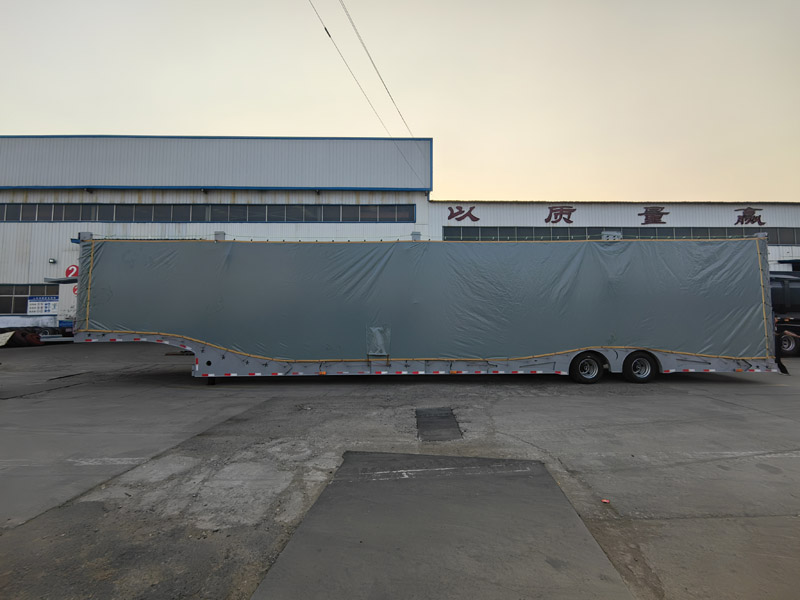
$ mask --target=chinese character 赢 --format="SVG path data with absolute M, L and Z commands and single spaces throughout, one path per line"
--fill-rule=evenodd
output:
M 453 207 L 448 207 L 449 213 L 448 220 L 454 219 L 457 221 L 462 221 L 466 218 L 469 218 L 473 222 L 479 221 L 479 218 L 475 216 L 472 212 L 475 207 L 471 206 L 469 210 L 465 211 L 462 206 L 456 206 L 454 211 Z
M 761 220 L 761 216 L 755 213 L 763 209 L 748 207 L 743 209 L 736 209 L 736 212 L 742 212 L 742 214 L 738 216 L 735 225 L 758 225 L 763 226 L 767 224 Z
M 549 213 L 544 223 L 550 223 L 555 224 L 561 222 L 562 220 L 566 223 L 573 223 L 571 216 L 577 209 L 570 206 L 549 206 Z
M 657 224 L 667 224 L 661 219 L 670 213 L 664 211 L 664 207 L 656 206 L 652 206 L 650 207 L 645 207 L 643 213 L 638 213 L 639 216 L 643 216 L 644 218 L 642 225 Z

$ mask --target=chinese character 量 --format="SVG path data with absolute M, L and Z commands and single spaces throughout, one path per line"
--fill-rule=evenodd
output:
M 643 216 L 644 218 L 642 225 L 659 224 L 667 224 L 662 220 L 665 215 L 671 214 L 664 211 L 664 207 L 656 206 L 652 206 L 650 207 L 645 207 L 643 213 L 638 213 L 639 216 Z

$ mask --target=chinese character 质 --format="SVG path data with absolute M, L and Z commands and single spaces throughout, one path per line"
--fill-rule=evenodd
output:
M 550 223 L 555 224 L 561 222 L 562 220 L 566 223 L 572 224 L 573 222 L 571 218 L 572 215 L 577 209 L 570 206 L 549 206 L 549 213 L 544 223 Z

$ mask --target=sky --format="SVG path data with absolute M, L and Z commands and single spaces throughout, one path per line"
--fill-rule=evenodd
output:
M 488 200 L 678 202 L 800 202 L 800 1 L 787 0 L 311 0 L 189 0 L 0 0 L 0 135 L 52 135 L 75 134 L 257 136 L 433 137 L 434 200 Z M 402 122 L 344 12 L 344 3 L 410 130 Z M 315 7 L 384 124 L 379 120 L 314 13 Z

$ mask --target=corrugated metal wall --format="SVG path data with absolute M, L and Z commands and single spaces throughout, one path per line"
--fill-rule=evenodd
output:
M 224 231 L 228 239 L 312 241 L 410 240 L 412 231 L 421 232 L 423 239 L 428 239 L 427 216 L 428 202 L 426 192 L 358 192 L 324 191 L 319 194 L 312 191 L 232 191 L 216 190 L 205 193 L 197 190 L 141 191 L 98 190 L 93 193 L 76 190 L 0 190 L 0 204 L 110 204 L 283 204 L 416 205 L 416 221 L 396 223 L 364 222 L 360 223 L 236 222 L 165 223 L 51 222 L 0 222 L 0 238 L 3 250 L 0 254 L 0 283 L 41 283 L 44 277 L 63 277 L 69 264 L 68 257 L 78 246 L 69 242 L 81 231 L 88 231 L 99 237 L 154 239 L 213 239 L 215 231 Z M 56 259 L 55 265 L 48 262 L 50 258 Z
M 81 189 L 63 190 L 0 190 L 0 203 L 109 204 L 311 204 L 360 204 L 369 205 L 392 204 L 413 204 L 418 203 L 427 206 L 427 194 L 422 192 L 388 191 L 361 191 L 327 190 L 318 192 L 311 190 L 209 190 L 204 192 L 197 190 L 120 190 L 98 189 L 89 192 Z
M 87 136 L 69 137 L 10 137 L 0 137 L 0 187 L 45 187 L 254 188 L 431 190 L 432 184 L 432 139 L 305 138 L 200 138 Z

